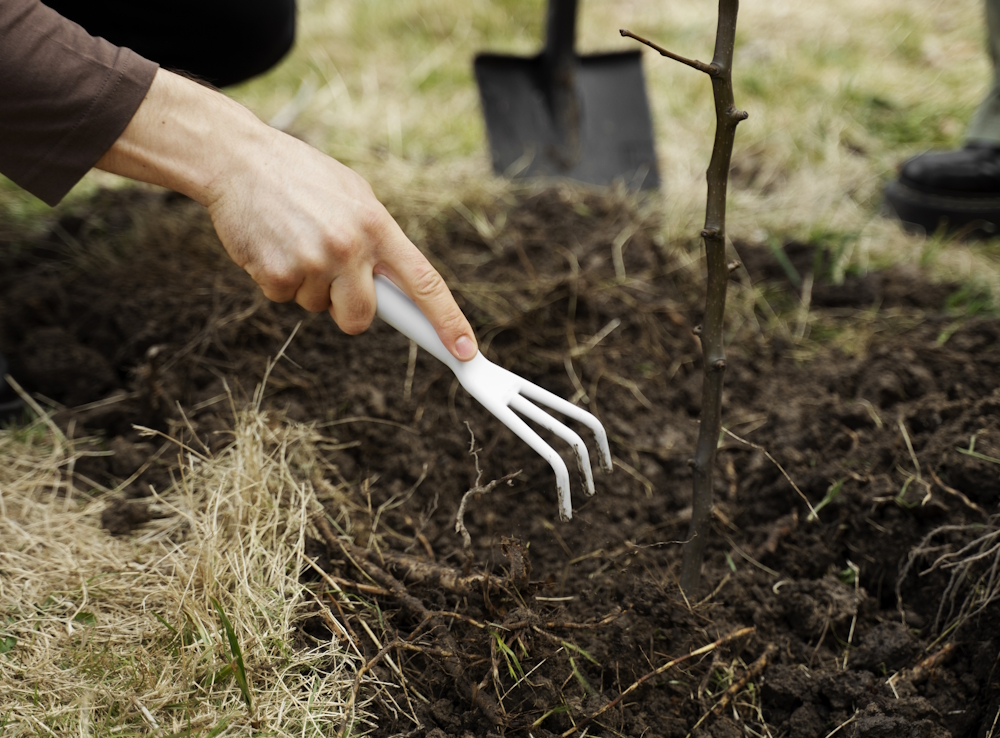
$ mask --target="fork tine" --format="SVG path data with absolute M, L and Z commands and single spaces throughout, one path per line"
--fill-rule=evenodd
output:
M 515 413 L 509 406 L 489 408 L 494 415 L 535 451 L 549 462 L 556 476 L 560 520 L 567 521 L 572 518 L 572 507 L 568 469 L 559 454 L 550 446 Z
M 594 434 L 598 447 L 601 466 L 602 470 L 610 473 L 613 469 L 611 453 L 605 428 L 595 416 L 579 407 L 533 383 L 525 381 L 519 390 L 523 395 L 541 404 L 551 408 L 587 426 Z
M 577 433 L 521 395 L 516 395 L 509 401 L 509 406 L 523 416 L 561 437 L 570 444 L 575 453 L 579 469 L 584 478 L 586 494 L 591 497 L 595 492 L 594 482 L 591 467 L 589 453 L 583 440 Z

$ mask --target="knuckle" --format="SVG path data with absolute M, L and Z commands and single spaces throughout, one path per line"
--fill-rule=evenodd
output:
M 244 267 L 249 276 L 258 284 L 267 298 L 275 302 L 287 302 L 294 299 L 300 281 L 294 272 L 267 264 L 251 263 Z
M 302 248 L 296 256 L 298 265 L 305 274 L 315 274 L 324 270 L 326 261 L 322 248 L 311 247 L 313 248 Z
M 441 275 L 429 265 L 425 267 L 417 270 L 414 276 L 413 287 L 415 295 L 418 299 L 430 299 L 438 297 L 443 293 L 447 292 L 447 288 Z
M 288 291 L 282 291 L 267 285 L 261 285 L 262 292 L 267 299 L 273 302 L 279 303 L 283 303 L 291 301 L 295 295 Z
M 361 207 L 357 213 L 357 221 L 360 234 L 367 239 L 379 241 L 386 236 L 393 222 L 387 211 L 376 202 L 375 204 Z
M 260 283 L 267 288 L 283 293 L 293 291 L 298 287 L 301 280 L 300 277 L 294 270 L 277 268 L 269 270 L 265 272 L 261 275 Z
M 450 311 L 441 318 L 440 325 L 444 330 L 450 333 L 459 334 L 465 333 L 468 329 L 467 320 L 459 310 Z
M 323 268 L 327 268 L 327 264 L 337 265 L 338 269 L 350 261 L 352 255 L 355 251 L 355 239 L 338 237 L 327 240 L 325 258 Z

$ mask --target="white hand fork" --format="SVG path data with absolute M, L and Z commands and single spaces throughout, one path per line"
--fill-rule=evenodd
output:
M 596 417 L 571 403 L 491 362 L 480 353 L 466 363 L 458 360 L 447 350 L 429 321 L 414 303 L 386 277 L 377 274 L 374 278 L 378 316 L 423 348 L 450 368 L 464 388 L 487 409 L 533 449 L 549 462 L 556 475 L 560 517 L 564 521 L 572 518 L 569 472 L 562 458 L 518 414 L 549 430 L 569 443 L 575 452 L 580 471 L 585 481 L 587 495 L 593 495 L 595 491 L 588 450 L 578 434 L 537 406 L 531 399 L 587 426 L 595 434 L 602 470 L 612 472 L 612 459 L 605 429 Z

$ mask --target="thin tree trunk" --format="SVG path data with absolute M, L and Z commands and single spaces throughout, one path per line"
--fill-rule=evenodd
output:
M 693 507 L 688 541 L 684 547 L 680 586 L 689 595 L 696 593 L 699 587 L 713 504 L 713 473 L 721 426 L 721 408 L 726 359 L 723 341 L 724 316 L 730 268 L 727 263 L 725 222 L 728 178 L 736 128 L 748 115 L 735 107 L 731 73 L 734 50 L 738 0 L 720 0 L 717 34 L 711 76 L 717 123 L 713 151 L 707 174 L 708 187 L 705 226 L 702 232 L 706 250 L 707 288 L 704 322 L 701 332 L 704 377 L 703 382 L 701 422 L 695 454 L 691 463 L 693 470 Z
M 712 155 L 707 174 L 708 187 L 705 226 L 701 233 L 706 247 L 707 285 L 704 323 L 698 330 L 702 344 L 704 373 L 701 422 L 695 454 L 690 463 L 693 470 L 693 508 L 688 540 L 684 548 L 680 586 L 690 596 L 698 590 L 713 505 L 713 474 L 717 447 L 721 429 L 721 407 L 726 360 L 723 339 L 724 316 L 729 272 L 739 264 L 727 264 L 725 222 L 728 177 L 737 124 L 747 118 L 747 113 L 739 110 L 735 106 L 731 75 L 739 0 L 720 0 L 716 43 L 712 63 L 708 64 L 678 55 L 626 30 L 620 32 L 651 47 L 662 55 L 708 74 L 712 83 L 717 125 Z

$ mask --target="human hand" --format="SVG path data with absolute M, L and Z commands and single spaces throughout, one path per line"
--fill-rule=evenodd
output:
M 249 167 L 242 168 L 219 188 L 219 195 L 207 205 L 215 227 L 230 256 L 259 284 L 268 298 L 279 302 L 294 301 L 311 312 L 327 311 L 347 334 L 356 334 L 368 329 L 376 310 L 373 274 L 383 274 L 410 296 L 432 323 L 447 348 L 460 359 L 471 359 L 476 353 L 475 335 L 441 276 L 411 242 L 374 195 L 368 183 L 354 171 L 290 136 L 269 128 L 272 134 L 258 150 Z
M 281 302 L 294 300 L 308 311 L 328 311 L 343 331 L 354 335 L 368 328 L 376 312 L 373 274 L 382 273 L 404 291 L 429 319 L 450 352 L 463 361 L 476 356 L 476 337 L 440 275 L 407 237 L 376 198 L 367 182 L 354 171 L 298 140 L 269 127 L 233 101 L 191 81 L 161 70 L 128 128 L 98 164 L 100 168 L 178 190 L 207 206 L 225 250 L 261 287 L 268 298 Z

